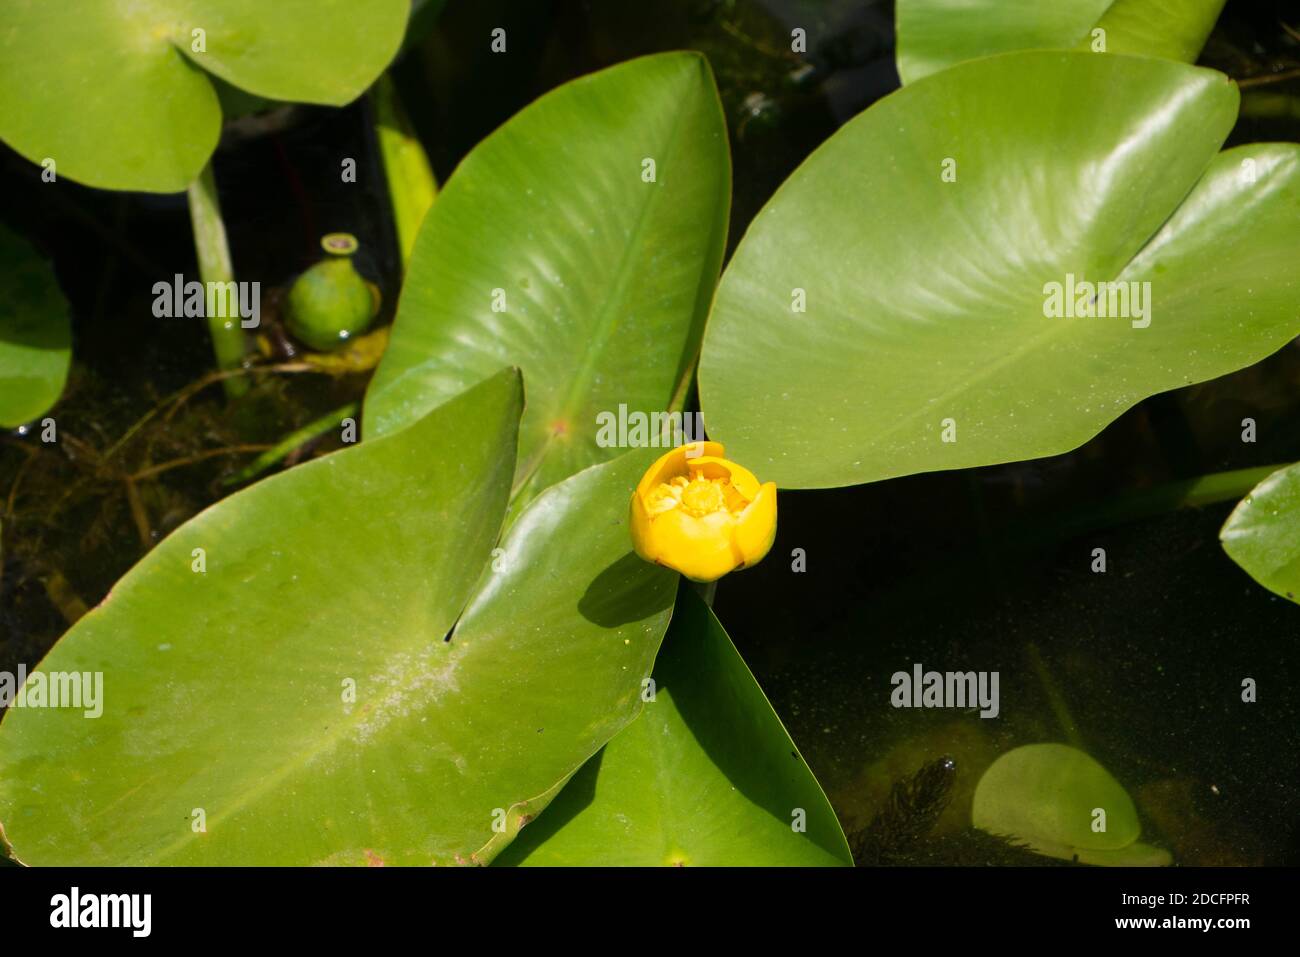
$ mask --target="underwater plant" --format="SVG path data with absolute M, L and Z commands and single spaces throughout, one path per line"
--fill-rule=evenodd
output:
M 53 272 L 30 245 L 0 225 L 0 281 L 6 293 L 0 301 L 0 428 L 19 428 L 40 417 L 56 402 L 64 387 L 71 357 L 70 316 Z
M 406 0 L 373 0 L 360 8 L 346 0 L 285 0 L 270 5 L 251 0 L 189 0 L 180 4 L 49 4 L 33 0 L 15 0 L 6 7 L 5 31 L 0 36 L 0 139 L 41 168 L 44 182 L 55 182 L 60 174 L 95 188 L 163 193 L 187 192 L 200 273 L 208 291 L 205 313 L 218 367 L 238 368 L 245 353 L 244 336 L 216 292 L 234 279 L 211 159 L 222 129 L 223 101 L 234 113 L 265 109 L 277 100 L 342 106 L 366 91 L 397 52 L 412 8 Z M 232 396 L 244 392 L 244 382 L 231 378 L 224 385 Z
M 1037 853 L 1070 861 L 1107 866 L 1160 866 L 1170 863 L 1169 852 L 1138 842 L 1141 831 L 1137 810 L 1127 792 L 1098 762 L 1081 750 L 1062 744 L 1035 744 L 1022 746 L 1000 756 L 984 773 L 975 791 L 971 817 L 976 828 L 1024 843 Z

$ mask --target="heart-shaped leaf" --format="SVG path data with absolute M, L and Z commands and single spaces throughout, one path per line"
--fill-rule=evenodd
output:
M 31 864 L 176 864 L 443 863 L 489 859 L 580 765 L 638 712 L 640 680 L 648 673 L 670 613 L 674 575 L 631 558 L 625 517 L 628 492 L 653 453 L 639 451 L 551 489 L 522 514 L 500 552 L 491 553 L 511 485 L 521 393 L 517 375 L 499 374 L 409 428 L 274 476 L 215 505 L 162 542 L 59 642 L 27 684 L 25 706 L 11 708 L 0 728 L 0 818 L 18 857 Z M 32 706 L 32 688 L 70 673 L 102 674 L 101 715 Z
M 1236 507 L 1222 528 L 1220 538 L 1226 553 L 1253 578 L 1266 588 L 1294 602 L 1300 602 L 1300 536 L 1300 463 L 1277 471 L 1260 483 Z
M 28 243 L 0 225 L 0 427 L 13 428 L 29 422 L 48 410 L 58 399 L 64 387 L 70 363 L 70 321 L 68 305 L 60 290 L 52 268 Z
M 536 824 L 530 826 L 498 862 L 511 864 L 603 866 L 717 865 L 821 866 L 853 864 L 848 846 L 830 804 L 720 623 L 695 592 L 684 588 L 654 671 L 654 696 L 637 719 L 576 774 Z
M 1224 5 L 1224 0 L 996 0 L 896 0 L 897 68 L 905 84 L 969 59 L 1021 50 L 1086 48 L 1102 52 L 1144 55 L 1188 62 L 1196 60 Z
M 248 92 L 271 99 L 341 105 L 354 99 L 377 77 L 399 48 L 409 10 L 408 0 L 275 0 L 141 0 L 131 3 L 50 3 L 45 0 L 6 0 L 0 40 L 0 138 L 34 163 L 54 160 L 57 173 L 102 189 L 181 192 L 195 179 L 216 146 L 222 118 L 217 96 L 205 71 Z
M 597 444 L 597 414 L 627 409 L 648 414 L 679 407 L 697 352 L 702 323 L 720 268 L 729 208 L 730 175 L 726 128 L 707 60 L 694 53 L 670 53 L 633 60 L 566 84 L 537 100 L 477 146 L 450 178 L 424 221 L 409 268 L 390 345 L 369 389 L 365 407 L 367 435 L 397 430 L 507 363 L 524 369 L 528 401 L 520 431 L 519 482 L 528 486 L 521 500 L 580 469 L 616 456 L 619 449 Z
M 1295 303 L 1300 300 L 1300 148 L 1290 144 L 1254 145 L 1216 154 L 1236 115 L 1237 89 L 1221 74 L 1162 60 L 1077 53 L 1029 52 L 971 61 L 903 88 L 850 122 L 796 171 L 755 219 L 722 278 L 707 331 L 700 371 L 701 402 L 710 434 L 755 472 L 788 487 L 842 486 L 932 470 L 979 466 L 1061 453 L 1077 447 L 1143 397 L 1238 370 L 1268 355 L 1300 332 Z M 1088 295 L 1082 281 L 1109 283 Z

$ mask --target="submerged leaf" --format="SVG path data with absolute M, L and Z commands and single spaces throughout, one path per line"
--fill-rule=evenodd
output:
M 0 428 L 14 428 L 36 419 L 58 400 L 66 380 L 71 359 L 69 307 L 60 290 L 53 269 L 20 237 L 0 225 Z
M 1083 751 L 1061 744 L 1034 744 L 1017 748 L 1000 756 L 980 779 L 973 798 L 972 819 L 976 828 L 1029 845 L 1034 851 L 1051 857 L 1104 866 L 1158 866 L 1170 863 L 1169 852 L 1138 842 L 1140 826 L 1135 805 L 1123 787 L 1096 761 Z

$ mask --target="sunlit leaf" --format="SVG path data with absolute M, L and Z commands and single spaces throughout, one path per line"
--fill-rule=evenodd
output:
M 343 105 L 362 93 L 395 54 L 402 39 L 410 6 L 407 0 L 274 0 L 142 0 L 132 3 L 6 0 L 0 37 L 0 138 L 35 164 L 52 158 L 58 174 L 101 188 L 169 192 L 182 191 L 197 177 L 216 145 L 223 117 L 209 73 L 247 92 L 269 99 Z
M 968 59 L 1031 49 L 1084 48 L 1098 52 L 1144 55 L 1188 62 L 1196 60 L 1224 5 L 1222 0 L 996 0 L 896 0 L 898 70 L 905 84 Z
M 612 458 L 619 450 L 597 444 L 597 414 L 627 409 L 650 414 L 680 403 L 720 264 L 726 231 L 730 184 L 726 128 L 707 60 L 694 53 L 670 53 L 633 60 L 566 84 L 537 100 L 477 146 L 450 177 L 424 221 L 410 264 L 391 343 L 366 395 L 366 434 L 383 434 L 407 424 L 507 363 L 524 369 L 528 401 L 520 433 L 519 480 L 533 493 L 589 465 Z
M 1236 507 L 1221 530 L 1220 538 L 1227 554 L 1253 578 L 1266 588 L 1292 601 L 1299 601 L 1300 591 L 1300 464 L 1276 471 L 1259 484 Z
M 1075 53 L 1022 53 L 971 61 L 903 88 L 847 124 L 795 172 L 754 221 L 722 278 L 706 336 L 699 375 L 708 433 L 755 472 L 786 487 L 843 486 L 925 471 L 980 466 L 1062 453 L 1082 444 L 1143 397 L 1231 372 L 1266 357 L 1300 332 L 1300 146 L 1266 143 L 1217 152 L 1236 116 L 1237 88 L 1219 73 L 1160 60 Z M 1094 301 L 1108 316 L 1050 315 L 1055 283 L 1063 311 L 1071 281 L 1119 282 Z
M 419 864 L 487 861 L 576 769 L 638 712 L 640 681 L 648 674 L 669 616 L 675 575 L 631 557 L 626 522 L 627 495 L 651 452 L 637 452 L 574 477 L 537 498 L 494 551 L 513 471 L 521 393 L 517 376 L 506 372 L 485 382 L 405 430 L 302 465 L 231 496 L 183 526 L 161 543 L 55 646 L 27 686 L 64 672 L 103 673 L 102 715 L 86 718 L 85 709 L 12 707 L 0 725 L 0 819 L 17 856 L 28 864 Z
M 535 865 L 728 866 L 751 865 L 818 866 L 852 864 L 848 846 L 829 803 L 720 623 L 693 591 L 683 590 L 654 673 L 654 698 L 635 721 L 580 770 L 537 822 L 528 827 L 499 863 Z

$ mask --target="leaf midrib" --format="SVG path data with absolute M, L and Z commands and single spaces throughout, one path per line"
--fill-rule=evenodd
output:
M 861 454 L 868 450 L 878 450 L 884 439 L 891 438 L 931 412 L 931 407 L 968 391 L 976 384 L 986 381 L 996 373 L 1020 360 L 1026 355 L 1036 350 L 1045 342 L 1058 338 L 1073 329 L 1072 324 L 1062 321 L 1051 324 L 1043 332 L 1031 337 L 1020 346 L 989 363 L 983 364 L 976 372 L 962 377 L 957 385 L 896 419 L 892 425 L 871 435 L 863 444 L 854 448 L 854 454 Z M 1150 236 L 1132 253 L 1114 273 L 1115 278 L 1103 282 L 1117 282 L 1164 231 L 1172 218 L 1184 207 L 1188 200 L 1204 180 L 1220 151 L 1211 160 Z
M 661 186 L 656 180 L 648 196 L 641 205 L 629 239 L 624 244 L 616 272 L 617 277 L 612 291 L 603 301 L 594 326 L 595 335 L 591 337 L 578 372 L 571 380 L 563 399 L 558 405 L 558 414 L 546 418 L 569 423 L 588 392 L 599 358 L 607 351 L 611 337 L 618 324 L 618 313 L 614 307 L 625 300 L 627 286 L 635 272 L 633 251 L 639 253 L 644 246 L 643 237 L 650 219 L 650 212 L 660 204 Z M 516 491 L 525 488 L 534 473 L 539 471 L 555 445 L 557 434 L 547 430 L 516 482 Z M 663 156 L 675 155 L 686 122 L 685 117 L 688 110 L 675 110 L 673 123 Z

